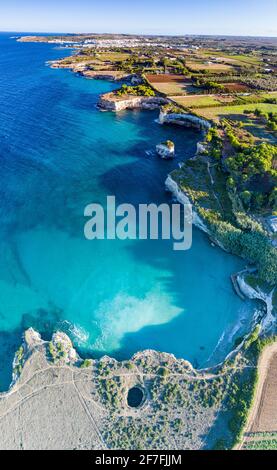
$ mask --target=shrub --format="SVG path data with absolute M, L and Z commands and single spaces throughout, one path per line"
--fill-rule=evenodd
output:
M 92 364 L 92 360 L 90 359 L 85 359 L 81 365 L 80 367 L 82 368 L 86 368 L 91 367 Z

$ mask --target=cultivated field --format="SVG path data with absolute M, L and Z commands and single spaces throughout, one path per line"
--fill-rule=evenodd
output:
M 241 54 L 242 55 L 234 55 L 226 56 L 226 61 L 229 60 L 234 62 L 232 63 L 238 63 L 236 64 L 241 65 L 246 66 L 244 65 L 256 66 L 261 65 L 261 60 L 257 57 L 245 55 Z
M 190 95 L 186 96 L 172 96 L 172 100 L 173 98 L 176 103 L 185 107 L 191 108 L 198 107 L 203 107 L 211 105 L 215 105 L 219 104 L 219 103 L 218 99 L 214 96 L 208 95 L 196 95 L 188 96 Z
M 226 54 L 222 55 L 222 54 L 223 53 L 212 50 L 202 53 L 202 55 L 207 57 L 211 56 L 215 56 L 218 60 L 223 62 L 227 64 L 246 67 L 247 66 L 257 66 L 261 65 L 261 61 L 260 58 L 255 56 L 243 54 Z
M 130 54 L 128 53 L 115 52 L 107 51 L 108 52 L 104 52 L 96 53 L 96 57 L 103 61 L 122 61 L 127 60 L 130 56 Z
M 241 447 L 243 449 L 255 449 L 259 450 L 272 449 L 277 449 L 277 397 L 276 393 L 277 385 L 277 344 L 275 343 L 265 349 L 260 359 L 258 367 L 259 369 L 259 379 L 253 407 L 250 414 L 248 424 L 246 429 Z
M 267 113 L 271 112 L 276 113 L 277 111 L 277 105 L 269 103 L 253 103 L 249 104 L 245 103 L 247 104 L 231 106 L 233 105 L 226 106 L 206 108 L 204 107 L 197 110 L 197 114 L 204 118 L 217 121 L 221 118 L 227 117 L 236 120 L 241 120 L 245 119 L 244 110 L 254 111 L 256 109 L 262 110 L 260 111 Z
M 233 70 L 233 68 L 231 65 L 220 63 L 214 63 L 200 62 L 186 61 L 186 65 L 189 69 L 190 70 L 195 71 L 206 70 L 210 72 L 214 72 L 218 73 L 227 72 Z
M 229 83 L 224 83 L 224 86 L 227 91 L 232 92 L 243 93 L 249 91 L 249 87 L 246 85 L 241 83 L 235 82 L 231 82 Z
M 146 77 L 149 82 L 158 92 L 163 93 L 169 95 L 180 95 L 189 93 L 193 93 L 197 92 L 197 88 L 193 86 L 191 80 L 187 79 L 183 75 L 167 74 L 159 75 L 151 74 L 147 74 Z

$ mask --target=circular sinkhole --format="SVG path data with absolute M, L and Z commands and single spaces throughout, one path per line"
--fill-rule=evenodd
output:
M 137 386 L 135 386 L 128 390 L 127 400 L 128 406 L 133 408 L 137 408 L 141 406 L 144 400 L 144 395 L 145 397 L 144 391 L 141 387 Z

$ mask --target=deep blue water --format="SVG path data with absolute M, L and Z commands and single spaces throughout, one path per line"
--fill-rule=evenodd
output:
M 106 195 L 115 195 L 118 202 L 170 202 L 170 197 L 164 190 L 165 176 L 177 166 L 177 162 L 193 155 L 199 133 L 186 129 L 161 126 L 155 122 L 157 111 L 111 113 L 99 111 L 96 107 L 99 94 L 114 89 L 115 83 L 80 78 L 67 71 L 49 69 L 44 62 L 68 55 L 69 51 L 44 44 L 18 43 L 7 34 L 0 34 L 0 211 L 1 221 L 0 244 L 0 387 L 5 388 L 9 383 L 11 361 L 25 327 L 34 326 L 47 339 L 57 327 L 68 332 L 81 352 L 98 356 L 106 352 L 125 359 L 138 350 L 152 348 L 169 352 L 192 361 L 195 366 L 206 366 L 222 359 L 230 349 L 235 336 L 245 328 L 255 306 L 249 302 L 242 302 L 233 292 L 229 275 L 243 266 L 242 261 L 211 246 L 206 236 L 195 228 L 192 248 L 186 252 L 174 252 L 170 241 L 86 241 L 83 236 L 84 206 L 92 202 L 105 202 Z M 178 157 L 172 162 L 161 161 L 153 152 L 155 145 L 167 138 L 174 140 Z

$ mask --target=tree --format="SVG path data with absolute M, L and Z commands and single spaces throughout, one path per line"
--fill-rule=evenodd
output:
M 242 201 L 245 208 L 248 209 L 249 209 L 252 196 L 251 192 L 247 190 L 244 190 L 240 195 Z

